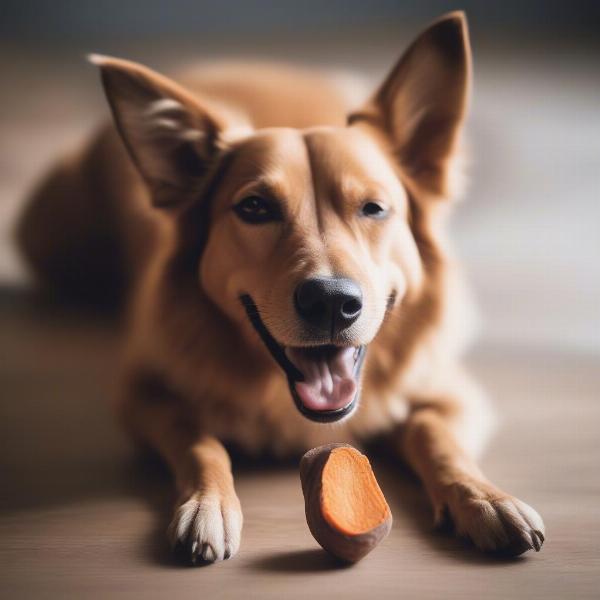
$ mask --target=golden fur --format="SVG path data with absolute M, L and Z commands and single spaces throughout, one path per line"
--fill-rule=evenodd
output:
M 470 52 L 464 15 L 455 12 L 434 23 L 411 46 L 380 88 L 363 107 L 350 106 L 331 80 L 312 72 L 262 65 L 222 66 L 190 73 L 175 83 L 135 63 L 104 57 L 91 58 L 100 68 L 117 127 L 103 129 L 84 150 L 58 166 L 36 192 L 20 227 L 22 248 L 45 283 L 97 300 L 127 295 L 129 323 L 118 412 L 134 437 L 156 449 L 171 466 L 181 498 L 170 529 L 172 540 L 186 546 L 192 559 L 217 560 L 233 555 L 239 547 L 242 519 L 224 444 L 232 443 L 249 453 L 297 454 L 326 441 L 354 442 L 384 435 L 422 478 L 439 521 L 447 513 L 459 531 L 482 549 L 519 553 L 543 543 L 543 522 L 534 510 L 488 483 L 473 462 L 492 424 L 484 396 L 461 368 L 460 355 L 470 323 L 467 297 L 442 235 L 470 82 Z M 338 273 L 361 283 L 365 310 L 340 343 L 368 346 L 359 408 L 349 418 L 329 426 L 307 420 L 293 405 L 286 379 L 248 320 L 238 297 L 250 293 L 270 334 L 283 346 L 307 345 L 291 300 L 297 283 L 308 277 Z M 247 196 L 276 198 L 285 216 L 282 222 L 256 226 L 236 220 L 230 207 Z M 381 221 L 355 217 L 366 199 L 378 199 L 390 215 Z

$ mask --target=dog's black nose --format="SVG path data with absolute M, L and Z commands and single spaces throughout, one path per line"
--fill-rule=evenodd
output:
M 314 327 L 333 336 L 342 331 L 356 321 L 362 311 L 362 295 L 361 290 L 357 283 L 350 279 L 341 277 L 319 277 L 305 280 L 297 286 L 295 293 L 295 304 L 297 312 L 303 319 Z

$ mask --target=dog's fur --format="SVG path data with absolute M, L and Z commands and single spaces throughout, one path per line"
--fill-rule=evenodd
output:
M 485 399 L 460 365 L 460 354 L 469 324 L 466 296 L 442 235 L 444 217 L 452 194 L 453 167 L 469 94 L 470 52 L 464 15 L 452 12 L 432 25 L 415 41 L 371 99 L 357 110 L 331 81 L 315 73 L 281 67 L 249 65 L 198 71 L 174 83 L 142 66 L 122 60 L 95 56 L 117 126 L 104 129 L 86 148 L 61 164 L 38 189 L 23 219 L 19 233 L 24 252 L 45 283 L 98 300 L 127 295 L 130 315 L 122 389 L 116 408 L 133 437 L 157 450 L 173 470 L 180 499 L 170 530 L 173 542 L 184 544 L 193 559 L 217 560 L 234 555 L 240 544 L 242 517 L 224 444 L 232 443 L 250 453 L 296 454 L 328 441 L 359 441 L 383 435 L 423 480 L 438 522 L 449 515 L 457 531 L 483 549 L 519 553 L 543 543 L 543 521 L 531 507 L 499 490 L 483 477 L 474 461 L 492 425 Z M 266 329 L 283 346 L 312 346 L 291 302 L 296 284 L 309 276 L 342 274 L 360 283 L 364 298 L 364 313 L 336 344 L 368 347 L 358 410 L 337 425 L 310 422 L 293 406 L 286 378 L 251 325 L 239 295 L 250 295 Z M 283 216 L 276 222 L 254 225 L 241 222 L 231 207 L 247 196 L 267 197 L 277 203 Z M 365 202 L 374 199 L 388 211 L 385 219 L 371 219 L 360 212 Z

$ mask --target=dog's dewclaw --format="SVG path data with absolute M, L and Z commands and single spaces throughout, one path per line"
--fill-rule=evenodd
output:
M 356 562 L 364 557 L 384 539 L 390 531 L 392 523 L 391 511 L 377 482 L 367 457 L 351 446 L 343 444 L 331 444 L 312 449 L 303 456 L 300 465 L 300 476 L 305 502 L 306 519 L 312 535 L 323 548 L 338 558 L 348 562 Z

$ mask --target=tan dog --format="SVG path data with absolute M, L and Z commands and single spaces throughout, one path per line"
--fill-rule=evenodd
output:
M 119 413 L 135 438 L 157 450 L 173 470 L 180 498 L 170 530 L 173 542 L 187 547 L 192 560 L 215 561 L 235 555 L 241 542 L 242 514 L 224 444 L 232 443 L 250 453 L 296 454 L 328 441 L 359 441 L 383 435 L 423 480 L 438 522 L 448 515 L 458 532 L 484 550 L 518 554 L 543 545 L 543 521 L 532 508 L 492 485 L 474 463 L 492 423 L 484 398 L 459 365 L 467 322 L 460 282 L 440 233 L 451 190 L 452 162 L 466 111 L 470 77 L 470 52 L 464 15 L 452 12 L 432 25 L 414 42 L 367 104 L 352 113 L 336 85 L 317 74 L 265 66 L 213 69 L 182 79 L 182 86 L 132 62 L 95 56 L 118 131 L 107 127 L 84 150 L 60 165 L 40 187 L 21 224 L 21 243 L 35 269 L 48 284 L 98 300 L 129 288 L 130 325 Z

